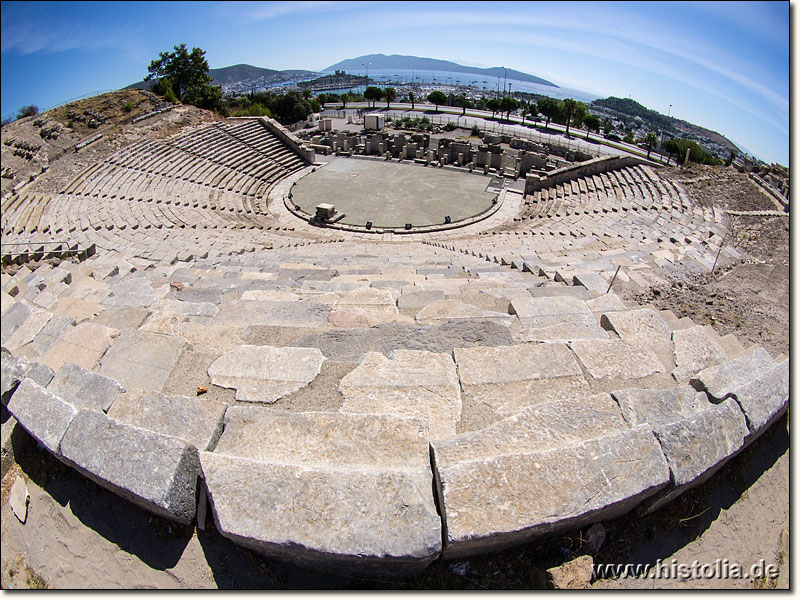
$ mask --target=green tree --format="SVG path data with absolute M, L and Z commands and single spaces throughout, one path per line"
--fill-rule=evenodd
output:
M 174 53 L 160 52 L 159 59 L 151 61 L 146 80 L 169 78 L 173 92 L 178 100 L 182 101 L 185 92 L 193 88 L 201 88 L 209 84 L 212 79 L 208 74 L 209 68 L 204 51 L 196 47 L 189 53 L 184 43 L 174 47 Z
M 589 140 L 589 135 L 591 131 L 599 131 L 600 127 L 600 120 L 597 116 L 592 114 L 588 114 L 584 119 L 584 124 L 586 128 L 587 132 L 586 140 Z
M 576 100 L 569 98 L 563 101 L 563 110 L 565 118 L 566 130 L 566 134 L 569 138 L 569 128 L 572 117 L 576 107 Z
M 495 114 L 500 110 L 501 104 L 500 100 L 496 98 L 493 98 L 486 101 L 486 108 L 492 111 L 492 118 L 494 118 Z
M 38 115 L 39 110 L 38 106 L 32 104 L 30 105 L 24 106 L 20 108 L 17 114 L 17 119 L 21 119 L 26 117 Z
M 438 111 L 438 106 L 443 105 L 447 103 L 447 96 L 443 91 L 435 90 L 427 96 L 428 101 L 435 105 L 435 110 Z
M 413 91 L 412 91 L 410 92 L 409 93 L 409 99 L 412 105 L 412 110 L 414 110 L 415 102 L 415 97 Z
M 532 120 L 537 116 L 539 112 L 537 103 L 535 102 L 531 102 L 527 104 L 527 113 L 529 116 L 531 120 Z
M 560 113 L 560 107 L 558 101 L 551 98 L 548 97 L 540 99 L 537 103 L 538 111 L 546 117 L 546 129 L 549 125 L 550 121 L 556 119 Z
M 465 112 L 467 107 L 467 99 L 465 94 L 462 94 L 456 98 L 456 105 L 462 107 L 462 115 L 460 116 L 465 116 Z
M 347 92 L 343 92 L 340 97 L 340 98 L 342 102 L 342 109 L 345 109 L 347 101 L 348 101 L 349 95 Z
M 383 93 L 386 98 L 387 102 L 387 109 L 391 108 L 390 107 L 390 102 L 396 99 L 397 95 L 396 88 L 390 87 L 385 88 Z
M 373 109 L 375 105 L 375 101 L 379 100 L 383 97 L 384 93 L 381 89 L 375 86 L 369 86 L 364 90 L 364 94 L 365 100 L 372 101 L 372 105 Z
M 510 119 L 510 112 L 515 110 L 519 107 L 519 103 L 516 99 L 509 97 L 503 97 L 500 103 L 500 108 L 501 112 L 507 112 L 506 120 Z
M 658 137 L 656 133 L 651 131 L 646 134 L 645 138 L 645 142 L 647 145 L 647 157 L 649 160 L 652 147 L 657 141 Z
M 609 135 L 613 130 L 613 125 L 611 119 L 607 116 L 603 121 L 603 131 L 605 135 Z

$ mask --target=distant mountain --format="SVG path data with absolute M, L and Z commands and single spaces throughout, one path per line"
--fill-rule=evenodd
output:
M 501 77 L 505 76 L 509 79 L 539 84 L 558 88 L 559 86 L 542 78 L 511 69 L 501 67 L 481 68 L 465 66 L 449 61 L 411 56 L 397 55 L 372 54 L 344 60 L 322 70 L 326 72 L 338 70 L 349 71 L 359 71 L 364 70 L 363 64 L 370 63 L 370 68 L 375 70 L 390 69 L 407 69 L 456 72 L 495 77 Z
M 304 70 L 285 70 L 281 71 L 257 67 L 245 64 L 240 64 L 227 67 L 209 70 L 209 74 L 212 78 L 212 85 L 232 85 L 240 83 L 261 80 L 271 83 L 315 76 L 316 72 Z M 149 89 L 153 81 L 141 81 L 128 86 L 124 89 L 134 88 Z

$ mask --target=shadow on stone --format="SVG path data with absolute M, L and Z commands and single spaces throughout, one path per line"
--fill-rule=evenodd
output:
M 192 536 L 192 528 L 180 525 L 154 515 L 106 490 L 64 465 L 32 440 L 27 450 L 17 457 L 17 463 L 28 478 L 46 492 L 62 507 L 69 506 L 74 515 L 85 525 L 124 551 L 134 555 L 150 567 L 157 570 L 163 570 L 176 566 Z

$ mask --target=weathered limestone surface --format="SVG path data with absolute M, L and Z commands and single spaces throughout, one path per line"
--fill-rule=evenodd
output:
M 229 301 L 220 306 L 220 311 L 214 318 L 214 324 L 219 325 L 257 325 L 291 327 L 318 327 L 324 324 L 331 309 L 329 305 L 316 302 L 269 301 L 265 302 L 250 300 Z
M 580 340 L 607 339 L 608 333 L 599 326 L 593 313 L 584 301 L 571 296 L 561 296 L 557 297 L 539 297 L 511 300 L 512 309 L 518 316 L 524 329 L 516 336 L 520 342 L 566 342 Z
M 428 305 L 445 299 L 443 290 L 428 290 L 426 291 L 419 291 L 404 293 L 399 296 L 397 303 L 399 309 L 421 309 Z
M 3 325 L 0 331 L 0 343 L 5 345 L 7 341 L 25 322 L 29 318 L 33 311 L 28 305 L 22 302 L 16 302 L 3 313 Z
M 78 412 L 77 408 L 61 399 L 41 386 L 26 378 L 19 385 L 8 403 L 8 410 L 26 430 L 30 435 L 56 456 L 60 456 L 60 443 L 65 433 Z
M 221 454 L 203 452 L 201 456 L 202 468 L 218 531 L 233 541 L 272 557 L 305 565 L 351 569 L 387 568 L 402 570 L 422 570 L 439 555 L 442 545 L 441 522 L 432 497 L 431 475 L 429 470 L 394 471 L 347 469 L 320 466 L 268 463 Z
M 42 356 L 42 361 L 56 371 L 66 362 L 71 362 L 87 370 L 91 370 L 95 367 L 119 334 L 119 330 L 113 329 L 89 321 L 64 330 L 59 337 Z
M 62 459 L 95 482 L 134 503 L 157 514 L 184 524 L 190 524 L 195 516 L 197 478 L 200 472 L 197 448 L 179 439 L 116 421 L 102 413 L 82 409 L 75 417 L 61 442 Z
M 677 383 L 687 383 L 692 376 L 704 369 L 724 362 L 727 358 L 724 350 L 717 341 L 718 337 L 708 326 L 696 326 L 680 330 L 673 332 L 673 337 L 675 357 L 677 367 L 671 372 Z
M 432 442 L 437 462 L 443 464 L 451 464 L 462 461 L 483 460 L 499 456 L 546 450 L 570 445 L 628 428 L 615 401 L 607 393 L 584 397 L 544 402 L 530 406 L 515 414 L 479 430 Z
M 107 412 L 117 397 L 126 391 L 117 382 L 107 377 L 86 370 L 72 363 L 67 362 L 63 364 L 48 387 L 50 392 L 77 407 Z
M 17 353 L 22 347 L 31 342 L 47 323 L 53 315 L 49 312 L 38 309 L 34 309 L 28 317 L 20 326 L 16 328 L 13 334 L 4 341 L 4 346 L 12 352 Z
M 336 465 L 340 467 L 389 470 L 430 470 L 427 427 L 420 420 L 391 415 L 373 415 L 333 412 L 291 412 L 253 406 L 234 406 L 229 408 L 225 416 L 225 430 L 213 452 L 266 462 L 325 466 Z
M 784 414 L 788 408 L 790 370 L 788 357 L 770 369 L 759 373 L 752 381 L 736 390 L 735 397 L 747 419 L 748 426 L 752 435 L 747 439 L 748 444 L 757 437 Z
M 773 368 L 776 364 L 767 351 L 760 347 L 758 347 L 732 360 L 723 362 L 718 365 L 704 369 L 691 379 L 691 383 L 696 389 L 706 391 L 713 399 L 720 400 L 734 393 L 739 388 L 751 382 L 755 374 Z
M 495 311 L 487 310 L 455 300 L 444 300 L 429 304 L 420 310 L 415 317 L 420 324 L 437 325 L 450 320 L 473 319 L 491 321 L 504 326 L 510 326 L 514 319 L 511 315 Z
M 269 346 L 244 345 L 227 352 L 214 361 L 209 367 L 208 372 L 213 384 L 223 387 L 236 389 L 236 400 L 254 402 L 273 403 L 282 397 L 307 386 L 319 373 L 325 358 L 317 348 L 277 348 Z
M 608 293 L 586 301 L 586 305 L 595 313 L 603 313 L 624 310 L 628 310 L 627 306 L 624 303 L 615 293 Z
M 623 416 L 629 426 L 633 427 L 647 423 L 654 427 L 680 421 L 706 409 L 710 406 L 705 394 L 699 393 L 689 386 L 679 386 L 671 389 L 657 390 L 635 388 L 613 391 L 612 395 L 619 405 Z
M 219 312 L 219 308 L 214 304 L 207 302 L 194 302 L 180 301 L 164 298 L 151 307 L 154 311 L 172 312 L 180 314 L 213 317 Z
M 54 372 L 46 365 L 30 361 L 24 357 L 15 357 L 3 347 L 0 353 L 0 391 L 3 405 L 7 405 L 11 396 L 24 378 L 29 378 L 42 387 L 46 387 L 53 380 Z
M 221 434 L 223 427 L 223 419 L 228 405 L 220 402 L 182 396 L 170 396 L 158 393 L 139 390 L 130 390 L 118 397 L 108 412 L 109 417 L 118 421 L 167 435 L 179 438 L 201 450 L 212 450 Z
M 455 434 L 455 425 L 460 420 L 462 407 L 458 377 L 453 360 L 447 355 L 415 350 L 394 350 L 391 360 L 378 352 L 369 353 L 358 367 L 340 380 L 339 391 L 346 397 L 340 411 L 373 414 L 390 414 L 420 418 L 428 425 L 431 440 Z
M 601 317 L 601 327 L 615 331 L 621 339 L 632 342 L 640 342 L 651 346 L 661 341 L 669 341 L 673 331 L 660 315 L 651 309 L 634 309 L 636 310 L 617 311 L 606 313 Z
M 455 320 L 436 326 L 393 324 L 385 324 L 367 329 L 351 331 L 331 331 L 316 335 L 306 336 L 292 343 L 296 346 L 319 348 L 328 359 L 336 361 L 351 362 L 359 361 L 370 351 L 380 352 L 387 356 L 396 349 L 423 350 L 436 353 L 451 353 L 454 348 L 472 345 L 489 346 L 512 345 L 513 341 L 508 328 L 489 321 Z
M 124 331 L 102 359 L 99 373 L 114 379 L 127 389 L 139 389 L 160 392 L 187 341 L 178 336 L 170 337 L 142 331 Z
M 454 357 L 458 368 L 461 385 L 465 395 L 489 406 L 501 416 L 511 415 L 532 404 L 555 399 L 568 399 L 589 394 L 589 387 L 574 356 L 564 344 L 554 343 L 550 344 L 527 344 L 515 346 L 460 348 L 454 349 Z
M 621 340 L 610 339 L 606 340 L 572 342 L 570 346 L 584 366 L 594 378 L 632 379 L 638 379 L 666 371 L 663 365 L 649 346 L 631 343 Z
M 655 427 L 654 432 L 670 467 L 671 479 L 669 486 L 651 498 L 645 501 L 642 508 L 647 512 L 656 510 L 689 489 L 704 482 L 744 447 L 744 442 L 749 433 L 744 415 L 734 400 L 730 399 L 718 405 L 710 405 L 704 410 L 685 419 Z
M 536 452 L 502 455 L 488 459 L 447 463 L 440 461 L 434 450 L 436 478 L 443 510 L 446 535 L 443 556 L 450 558 L 500 549 L 560 530 L 580 527 L 590 523 L 620 516 L 669 483 L 669 470 L 659 445 L 648 426 L 640 426 L 572 445 Z

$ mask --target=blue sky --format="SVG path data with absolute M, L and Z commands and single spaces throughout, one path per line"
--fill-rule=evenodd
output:
M 2 2 L 1 71 L 2 116 L 7 116 L 31 102 L 45 109 L 91 92 L 117 89 L 145 77 L 150 60 L 179 43 L 202 47 L 212 69 L 242 63 L 270 68 L 320 70 L 343 59 L 371 53 L 404 54 L 444 59 L 480 67 L 504 66 L 537 75 L 563 86 L 607 96 L 630 97 L 655 110 L 672 115 L 719 132 L 769 162 L 789 163 L 789 2 L 426 2 Z

